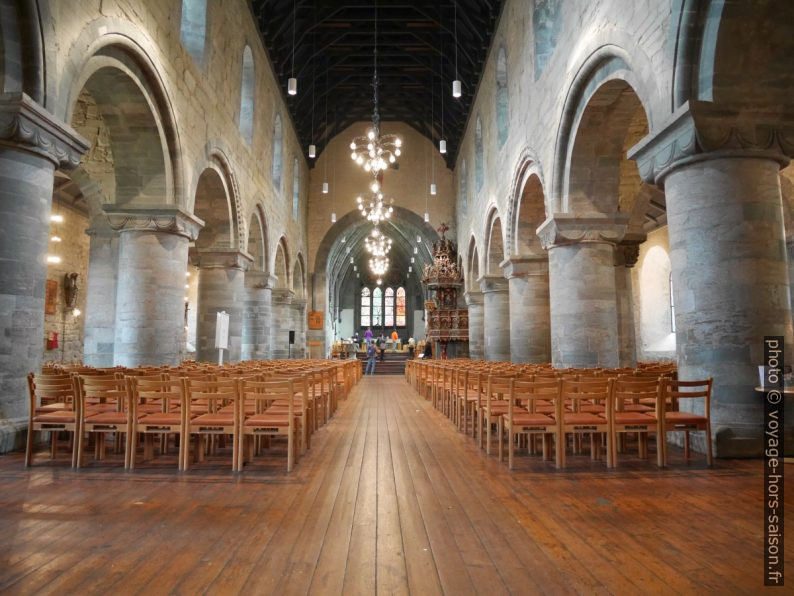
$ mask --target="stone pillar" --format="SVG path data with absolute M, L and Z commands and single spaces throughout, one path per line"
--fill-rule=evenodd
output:
M 464 295 L 468 309 L 469 341 L 469 357 L 473 359 L 483 359 L 484 355 L 483 294 L 478 291 L 467 291 Z
M 2 283 L 0 290 L 0 451 L 12 450 L 20 440 L 19 431 L 24 428 L 28 411 L 26 374 L 40 370 L 44 345 L 44 312 L 46 265 L 54 171 L 56 167 L 70 169 L 76 166 L 89 145 L 73 130 L 62 123 L 24 94 L 4 94 L 0 103 L 0 279 Z
M 119 273 L 117 288 L 114 357 L 114 364 L 131 367 L 143 365 L 175 365 L 181 362 L 184 344 L 184 288 L 188 254 L 188 242 L 196 238 L 202 222 L 190 214 L 175 207 L 146 209 L 126 209 L 116 208 L 106 211 L 112 227 L 119 232 Z
M 113 367 L 114 355 L 115 331 L 119 246 L 119 234 L 110 228 L 106 220 L 103 216 L 91 222 L 91 226 L 86 232 L 90 237 L 88 275 L 86 287 L 86 306 L 84 316 L 84 363 L 89 366 L 104 367 Z
M 482 276 L 479 281 L 483 299 L 484 356 L 486 360 L 499 361 L 510 361 L 510 308 L 508 286 L 508 282 L 504 277 L 496 276 Z
M 272 358 L 277 359 L 284 359 L 288 358 L 290 354 L 289 341 L 289 332 L 292 328 L 292 323 L 291 306 L 293 295 L 293 291 L 285 288 L 281 288 L 272 290 L 272 324 L 270 337 Z
M 544 248 L 549 251 L 549 267 L 552 363 L 557 367 L 616 367 L 619 363 L 617 304 L 614 265 L 614 248 L 626 232 L 626 216 L 620 214 L 577 217 L 571 214 L 555 214 L 540 226 L 538 233 Z
M 630 242 L 626 240 L 615 249 L 615 280 L 617 307 L 617 315 L 619 351 L 618 355 L 620 367 L 635 367 L 637 362 L 636 337 L 631 269 L 636 264 L 639 254 L 639 244 L 645 240 L 645 234 L 640 234 L 641 238 L 637 237 Z
M 646 138 L 630 152 L 645 180 L 665 185 L 676 318 L 676 335 L 679 378 L 686 380 L 714 377 L 711 413 L 715 454 L 721 457 L 758 456 L 762 454 L 764 400 L 753 390 L 758 383 L 758 366 L 763 364 L 763 341 L 765 336 L 784 336 L 787 361 L 792 361 L 792 325 L 779 170 L 788 161 L 782 150 L 794 148 L 794 127 L 783 128 L 774 116 L 746 111 L 739 118 L 736 112 L 714 104 L 690 101 L 682 106 L 656 136 Z M 787 424 L 786 438 L 793 438 L 794 425 Z M 693 405 L 682 399 L 681 409 L 691 409 Z
M 292 349 L 292 356 L 295 358 L 306 358 L 306 310 L 307 300 L 293 298 L 291 305 L 292 315 L 292 325 L 291 329 L 295 330 L 295 343 Z
M 235 250 L 201 251 L 195 253 L 194 260 L 199 269 L 197 311 L 197 333 L 196 360 L 206 362 L 218 362 L 218 351 L 215 347 L 217 314 L 223 311 L 229 315 L 229 349 L 224 355 L 224 362 L 239 362 L 241 355 L 241 349 L 243 326 L 243 313 L 246 296 L 245 281 L 245 270 L 252 260 L 250 255 Z
M 241 360 L 261 360 L 270 358 L 270 337 L 272 321 L 271 306 L 272 302 L 271 291 L 276 282 L 276 278 L 261 271 L 249 271 L 245 275 L 245 288 L 246 292 L 244 304 L 243 323 L 241 347 Z
M 550 334 L 550 317 L 548 259 L 546 255 L 538 257 L 513 257 L 502 263 L 502 267 L 508 280 L 509 291 L 510 335 L 510 360 L 515 363 L 545 363 L 551 361 Z

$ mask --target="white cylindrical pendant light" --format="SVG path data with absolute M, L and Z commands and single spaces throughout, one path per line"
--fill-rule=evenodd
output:
M 293 96 L 297 94 L 297 79 L 294 77 L 290 77 L 288 80 L 288 90 L 287 90 L 289 95 Z
M 420 235 L 417 235 L 416 240 L 417 243 L 421 243 L 422 240 Z
M 425 223 L 429 223 L 430 219 L 429 213 L 425 212 L 424 215 L 424 219 Z
M 415 253 L 413 254 L 418 254 L 418 247 L 414 247 L 413 252 Z
M 309 158 L 315 158 L 316 154 L 316 147 L 314 144 L 310 144 L 308 152 Z
M 452 94 L 454 98 L 460 98 L 462 93 L 461 92 L 461 81 L 457 79 L 453 81 L 452 90 Z
M 324 194 L 328 194 L 329 190 L 329 186 L 328 182 L 323 182 L 322 187 L 322 193 Z
M 442 138 L 439 142 L 439 150 L 441 154 L 445 154 L 447 151 L 447 147 L 446 140 Z
M 436 185 L 435 183 L 431 183 L 430 188 L 430 194 L 432 195 L 436 195 L 437 189 Z
M 332 212 L 331 217 L 331 221 L 332 223 L 336 223 L 337 219 L 336 213 L 334 212 Z M 344 241 L 344 237 L 342 241 L 343 243 Z

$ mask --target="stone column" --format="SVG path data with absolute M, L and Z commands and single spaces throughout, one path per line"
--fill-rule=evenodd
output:
M 249 254 L 234 250 L 224 251 L 206 251 L 202 250 L 195 253 L 195 263 L 199 269 L 197 311 L 197 334 L 196 357 L 197 361 L 218 362 L 218 351 L 215 347 L 217 312 L 226 312 L 229 316 L 229 349 L 224 355 L 224 362 L 239 362 L 241 355 L 244 305 L 247 293 L 245 286 L 245 270 L 252 260 Z
M 117 208 L 107 210 L 111 226 L 119 232 L 119 274 L 117 288 L 114 356 L 114 364 L 131 367 L 143 365 L 175 365 L 181 362 L 184 343 L 184 288 L 188 254 L 188 242 L 195 239 L 203 223 L 192 215 L 176 207 L 164 207 L 151 209 Z
M 782 128 L 776 118 L 744 110 L 739 117 L 736 112 L 717 105 L 691 101 L 683 105 L 660 132 L 641 141 L 629 154 L 637 160 L 642 178 L 665 186 L 676 318 L 676 335 L 679 378 L 686 380 L 714 377 L 711 411 L 715 454 L 721 457 L 758 456 L 762 454 L 764 401 L 753 389 L 758 383 L 758 366 L 763 364 L 764 336 L 783 336 L 786 346 L 786 361 L 792 361 L 792 325 L 779 170 L 788 160 L 783 151 L 794 148 L 794 127 Z M 787 424 L 786 438 L 793 438 L 794 425 Z M 681 409 L 691 409 L 693 405 L 682 399 Z
M 482 276 L 479 281 L 483 297 L 484 356 L 486 360 L 501 361 L 510 361 L 510 308 L 508 286 L 508 281 L 502 276 Z
M 284 359 L 288 358 L 290 354 L 289 341 L 289 332 L 292 328 L 291 306 L 293 295 L 293 291 L 285 288 L 281 288 L 272 290 L 272 324 L 270 337 L 271 347 L 271 354 L 274 359 Z
M 635 367 L 637 362 L 636 341 L 636 336 L 631 268 L 636 264 L 639 254 L 639 244 L 645 240 L 645 234 L 640 234 L 641 238 L 633 238 L 629 243 L 627 235 L 623 242 L 615 249 L 615 280 L 617 307 L 617 315 L 619 350 L 619 367 Z
M 501 264 L 509 285 L 509 310 L 511 322 L 510 331 L 510 360 L 515 363 L 545 363 L 551 361 L 550 334 L 550 319 L 548 257 L 544 255 L 539 257 L 512 257 Z
M 86 232 L 90 237 L 88 275 L 86 289 L 86 306 L 84 316 L 84 363 L 91 366 L 102 367 L 113 367 L 114 355 L 115 331 L 119 246 L 119 234 L 111 229 L 105 217 L 101 216 L 92 221 L 90 228 Z
M 619 365 L 618 326 L 614 263 L 614 248 L 626 232 L 626 216 L 620 214 L 579 217 L 569 214 L 555 214 L 540 226 L 538 233 L 544 248 L 549 251 L 549 267 L 552 363 L 557 367 L 615 367 Z
M 245 294 L 241 350 L 241 360 L 261 360 L 270 358 L 270 337 L 272 321 L 271 306 L 272 302 L 271 291 L 276 282 L 276 278 L 261 271 L 248 271 L 245 275 Z
M 294 358 L 306 358 L 306 310 L 307 300 L 293 298 L 291 305 L 292 315 L 292 327 L 295 331 L 295 343 L 292 349 L 292 354 Z
M 484 351 L 483 300 L 483 294 L 478 291 L 467 291 L 464 295 L 468 309 L 469 341 L 469 356 L 473 359 L 484 359 Z
M 45 339 L 44 316 L 46 267 L 54 168 L 70 169 L 76 166 L 88 145 L 78 134 L 24 94 L 4 94 L 0 103 L 0 279 L 2 283 L 0 290 L 0 452 L 13 449 L 20 439 L 19 431 L 24 428 L 28 411 L 26 374 L 40 370 Z

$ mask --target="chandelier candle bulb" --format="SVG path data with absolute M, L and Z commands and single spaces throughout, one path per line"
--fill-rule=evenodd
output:
M 290 77 L 288 80 L 288 88 L 287 90 L 289 95 L 294 96 L 297 94 L 297 79 L 294 77 Z

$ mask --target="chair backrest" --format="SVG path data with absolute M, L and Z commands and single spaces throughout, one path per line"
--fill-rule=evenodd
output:
M 521 378 L 511 379 L 511 403 L 517 405 L 525 405 L 528 411 L 535 412 L 537 404 L 551 402 L 556 406 L 558 401 L 560 381 L 555 379 L 550 379 L 528 380 Z
M 128 394 L 123 376 L 118 373 L 105 373 L 107 374 L 74 375 L 75 394 L 79 399 L 83 413 L 86 413 L 86 403 L 101 403 L 115 405 L 116 411 L 126 411 Z
M 35 412 L 37 407 L 47 402 L 53 402 L 74 403 L 74 387 L 71 375 L 58 373 L 52 374 L 39 374 L 29 373 L 27 377 L 30 402 L 30 412 L 32 416 Z
M 630 376 L 619 376 L 614 380 L 612 388 L 612 398 L 614 410 L 621 411 L 627 403 L 635 403 L 642 399 L 651 399 L 656 400 L 659 394 L 659 380 L 652 378 L 637 378 Z
M 206 405 L 209 412 L 215 412 L 227 401 L 237 403 L 239 396 L 238 380 L 225 378 L 206 380 L 187 377 L 182 379 L 188 417 L 191 409 L 199 404 Z
M 486 383 L 486 411 L 490 414 L 492 402 L 499 399 L 505 400 L 509 398 L 511 382 L 514 378 L 515 374 L 507 374 L 500 372 L 497 374 L 489 374 Z
M 659 395 L 659 399 L 660 407 L 669 408 L 668 403 L 675 409 L 679 399 L 687 399 L 691 400 L 700 399 L 704 399 L 704 415 L 709 417 L 710 413 L 710 403 L 713 381 L 712 377 L 702 380 L 685 381 L 679 380 L 675 380 L 664 377 L 660 380 Z
M 158 379 L 151 376 L 127 376 L 125 380 L 130 402 L 131 408 L 136 409 L 137 405 L 145 401 L 161 400 L 162 412 L 168 412 L 173 405 L 179 405 L 184 413 L 186 406 L 185 385 L 179 377 L 171 377 L 162 373 Z
M 611 402 L 611 386 L 614 380 L 610 378 L 604 378 L 597 380 L 587 380 L 583 381 L 562 379 L 560 385 L 560 397 L 562 406 L 569 402 L 575 412 L 579 410 L 582 401 L 586 401 L 596 404 L 601 404 L 607 407 Z
M 253 400 L 257 403 L 257 411 L 262 411 L 277 401 L 286 401 L 288 405 L 288 412 L 290 419 L 290 424 L 292 424 L 293 408 L 293 397 L 295 393 L 295 386 L 292 378 L 286 377 L 279 378 L 273 377 L 274 380 L 258 381 L 253 381 L 245 379 L 241 379 L 237 381 L 241 398 L 246 401 Z

